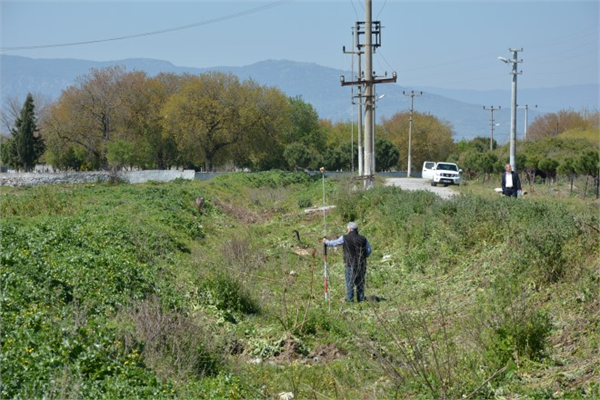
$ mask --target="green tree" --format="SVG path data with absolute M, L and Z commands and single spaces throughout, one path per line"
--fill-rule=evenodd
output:
M 0 144 L 0 154 L 2 165 L 7 165 L 17 169 L 19 164 L 15 139 L 12 137 L 10 138 L 2 136 Z
M 17 166 L 22 168 L 26 171 L 31 171 L 43 153 L 45 148 L 43 139 L 37 134 L 38 130 L 33 97 L 31 94 L 28 94 L 20 113 L 19 117 L 15 120 L 15 126 L 12 131 L 13 141 L 8 150 L 10 153 L 9 159 L 16 162 Z
M 312 104 L 305 102 L 300 96 L 289 98 L 291 126 L 284 136 L 286 143 L 301 142 L 307 146 L 312 147 L 320 151 L 325 150 L 326 141 L 326 137 L 323 130 L 320 125 L 318 115 Z
M 439 119 L 429 114 L 425 113 L 414 112 L 413 117 L 413 123 L 411 147 L 411 164 L 419 169 L 423 162 L 428 160 L 441 161 L 445 161 L 455 150 L 455 145 L 452 137 L 454 133 L 450 123 Z M 390 140 L 400 150 L 400 158 L 403 162 L 408 160 L 408 139 L 410 112 L 406 111 L 393 115 L 390 119 L 382 118 L 382 124 L 381 135 L 376 135 Z M 399 166 L 400 169 L 407 167 L 405 165 Z
M 570 193 L 572 194 L 573 192 L 574 180 L 576 173 L 575 161 L 572 157 L 568 157 L 561 162 L 557 169 L 557 173 L 567 175 L 570 183 Z
M 462 155 L 461 162 L 463 169 L 467 176 L 470 181 L 480 172 L 480 167 L 482 155 L 480 152 L 475 149 L 469 149 Z
M 161 110 L 172 95 L 176 93 L 189 75 L 160 74 L 152 78 L 147 78 L 137 75 L 127 77 L 129 82 L 127 91 L 124 95 L 124 107 L 127 113 L 127 140 L 135 144 L 134 155 L 135 165 L 141 168 L 149 168 L 168 169 L 177 163 L 178 156 L 177 145 L 172 135 L 163 135 L 163 116 Z
M 284 152 L 284 157 L 288 165 L 292 170 L 296 171 L 299 169 L 310 169 L 314 170 L 318 169 L 321 163 L 321 159 L 318 153 L 311 149 L 306 147 L 304 144 L 297 142 L 298 143 L 293 143 L 286 146 Z
M 596 189 L 596 195 L 598 198 L 598 190 L 599 162 L 600 164 L 598 151 L 585 151 L 575 162 L 575 168 L 578 173 L 586 176 L 586 181 L 583 196 L 585 199 L 588 187 L 589 177 L 594 178 Z
M 538 166 L 539 170 L 546 174 L 546 178 L 548 186 L 548 189 L 550 189 L 552 179 L 554 178 L 556 174 L 557 168 L 559 164 L 555 159 L 549 158 L 544 158 L 539 161 Z
M 494 173 L 496 164 L 499 158 L 493 152 L 487 151 L 484 153 L 482 153 L 479 166 L 480 172 L 484 173 L 485 175 L 484 181 L 487 181 L 492 173 Z
M 275 129 L 282 120 L 281 114 L 286 115 L 286 109 L 278 107 L 282 97 L 279 91 L 261 87 L 251 80 L 241 82 L 235 75 L 215 72 L 196 76 L 190 76 L 182 86 L 180 90 L 169 98 L 162 110 L 163 134 L 172 136 L 177 144 L 181 160 L 190 165 L 198 166 L 204 164 L 205 170 L 213 170 L 215 166 L 233 160 L 244 163 L 258 162 L 262 156 L 261 151 L 271 154 L 272 149 L 279 149 Z
M 348 152 L 344 152 L 341 146 L 336 148 L 328 147 L 325 152 L 323 159 L 323 166 L 329 171 L 336 171 L 344 169 L 348 170 L 352 168 L 347 166 L 351 165 L 350 164 L 349 156 L 350 158 L 350 150 L 348 146 Z
M 117 169 L 121 169 L 126 166 L 130 167 L 136 164 L 135 155 L 135 144 L 131 142 L 121 139 L 110 141 L 110 143 L 107 146 L 107 160 L 110 166 Z
M 82 147 L 85 151 L 86 164 L 92 168 L 108 168 L 108 162 L 106 156 L 106 146 L 112 139 L 121 139 L 128 134 L 127 123 L 130 119 L 123 95 L 127 92 L 124 68 L 115 66 L 102 69 L 92 69 L 90 73 L 76 79 L 77 85 L 65 89 L 56 103 L 51 106 L 45 122 L 45 134 L 50 141 L 51 152 L 58 153 L 54 159 L 60 158 L 60 153 L 65 152 L 72 146 Z
M 535 183 L 535 179 L 536 173 L 538 169 L 539 157 L 536 155 L 527 156 L 525 162 L 522 164 L 529 184 L 530 186 Z
M 469 150 L 473 150 L 481 153 L 485 152 L 489 150 L 489 138 L 481 137 L 476 137 L 471 140 L 467 141 L 463 139 L 456 144 L 456 151 L 459 153 L 463 153 Z M 494 139 L 493 144 L 493 148 L 498 147 L 496 142 Z
M 375 143 L 376 171 L 387 171 L 398 166 L 399 162 L 400 155 L 399 151 L 395 145 L 390 140 L 383 138 L 378 137 L 375 139 Z

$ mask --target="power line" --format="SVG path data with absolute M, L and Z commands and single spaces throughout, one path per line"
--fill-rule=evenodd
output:
M 378 14 L 377 15 L 376 19 L 379 19 L 379 17 L 383 11 L 387 3 L 387 0 L 385 0 L 385 1 L 380 10 Z
M 137 34 L 104 39 L 65 43 L 41 45 L 23 46 L 14 46 L 0 47 L 0 51 L 15 51 L 63 47 L 85 45 L 136 38 L 172 32 L 182 30 L 194 28 L 245 16 L 260 12 L 286 4 L 295 1 L 293 0 L 280 0 L 268 4 L 248 9 L 220 17 L 214 18 L 199 22 L 171 28 Z

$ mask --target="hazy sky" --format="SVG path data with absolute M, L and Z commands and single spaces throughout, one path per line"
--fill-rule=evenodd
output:
M 190 67 L 241 66 L 269 59 L 283 59 L 307 62 L 350 71 L 354 57 L 342 53 L 343 45 L 349 51 L 353 45 L 352 28 L 355 22 L 365 20 L 365 0 L 312 1 L 308 0 L 252 1 L 46 1 L 0 0 L 1 29 L 0 36 L 1 54 L 43 58 L 71 58 L 105 61 L 144 57 L 169 61 L 176 65 Z M 382 45 L 374 56 L 373 66 L 377 74 L 397 72 L 400 86 L 417 88 L 429 86 L 472 89 L 510 89 L 510 66 L 497 60 L 499 56 L 510 58 L 509 48 L 523 48 L 519 88 L 552 87 L 599 82 L 599 1 L 422 1 L 376 0 L 373 4 L 373 19 L 382 23 Z

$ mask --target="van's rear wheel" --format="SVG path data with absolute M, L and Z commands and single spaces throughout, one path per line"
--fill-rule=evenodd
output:
M 437 185 L 438 184 L 432 181 L 431 184 L 432 186 L 436 187 Z

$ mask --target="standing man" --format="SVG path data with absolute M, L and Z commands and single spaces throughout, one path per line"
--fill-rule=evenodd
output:
M 502 192 L 504 196 L 511 197 L 517 197 L 518 191 L 521 191 L 521 186 L 519 178 L 517 173 L 513 171 L 510 164 L 505 164 L 505 171 L 502 175 Z
M 366 259 L 371 253 L 372 249 L 367 239 L 358 233 L 358 225 L 354 222 L 349 222 L 347 226 L 347 234 L 342 236 L 335 240 L 328 240 L 323 237 L 323 243 L 329 247 L 343 245 L 343 255 L 345 267 L 346 301 L 351 303 L 354 299 L 354 286 L 356 286 L 357 298 L 358 303 L 364 301 L 364 294 L 366 271 Z

